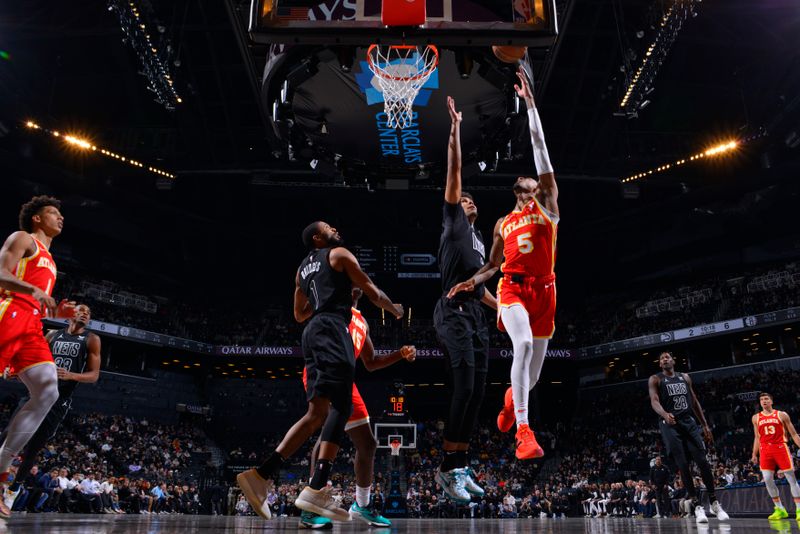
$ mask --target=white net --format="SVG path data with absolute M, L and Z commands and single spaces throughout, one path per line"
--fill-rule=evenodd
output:
M 414 101 L 422 88 L 436 69 L 438 64 L 439 54 L 435 46 L 389 46 L 371 45 L 368 51 L 368 62 L 384 98 L 384 105 L 388 127 L 403 129 L 412 123 L 412 110 Z
M 391 456 L 399 456 L 400 452 L 401 444 L 399 441 L 393 441 L 390 443 L 391 451 Z

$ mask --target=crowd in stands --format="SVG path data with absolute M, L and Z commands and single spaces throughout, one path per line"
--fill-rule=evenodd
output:
M 207 460 L 202 432 L 190 425 L 169 425 L 119 416 L 105 416 L 94 414 L 72 414 L 62 424 L 55 437 L 38 456 L 37 462 L 28 473 L 17 473 L 18 460 L 10 471 L 21 484 L 19 493 L 13 503 L 13 510 L 30 512 L 125 513 L 159 514 L 174 513 L 198 514 L 204 510 L 199 489 L 199 473 Z M 5 427 L 15 404 L 11 401 L 0 404 L 0 427 Z
M 650 291 L 646 289 L 597 298 L 587 307 L 572 309 L 567 302 L 559 305 L 554 346 L 563 347 L 586 346 L 715 321 L 800 305 L 800 265 L 791 263 L 776 269 L 763 269 L 739 275 L 721 275 L 698 282 Z M 289 304 L 278 302 L 268 303 L 254 310 L 234 304 L 216 303 L 212 314 L 207 306 L 154 297 L 155 310 L 148 311 L 98 298 L 96 293 L 86 290 L 83 278 L 76 275 L 59 280 L 56 296 L 84 301 L 92 306 L 95 319 L 214 344 L 299 346 L 302 329 L 289 315 Z M 412 321 L 378 323 L 372 320 L 371 334 L 376 345 L 389 347 L 410 343 L 420 346 L 433 347 L 438 345 L 430 317 L 423 312 Z M 507 335 L 491 328 L 492 344 L 497 347 L 508 346 Z M 125 294 L 133 292 L 132 288 L 117 286 L 107 281 L 100 282 Z

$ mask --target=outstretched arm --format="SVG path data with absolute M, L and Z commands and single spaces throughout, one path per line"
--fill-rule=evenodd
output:
M 337 271 L 346 273 L 354 285 L 360 288 L 371 302 L 378 307 L 383 309 L 395 316 L 398 319 L 402 318 L 404 314 L 403 306 L 392 302 L 386 294 L 376 286 L 366 273 L 364 273 L 354 255 L 349 251 L 343 247 L 337 247 L 330 252 L 329 260 L 332 267 Z
M 527 75 L 521 66 L 517 73 L 520 84 L 514 86 L 519 97 L 525 100 L 528 116 L 534 158 L 539 180 L 539 187 L 537 193 L 537 199 L 550 211 L 560 217 L 558 206 L 558 190 L 552 166 L 545 141 L 543 130 Z
M 473 277 L 463 282 L 456 284 L 448 293 L 448 298 L 453 298 L 457 293 L 465 291 L 474 291 L 475 287 L 488 280 L 499 270 L 503 259 L 503 251 L 504 245 L 501 230 L 503 220 L 502 218 L 497 221 L 494 231 L 493 242 L 488 262 L 482 267 L 476 273 Z
M 461 173 L 461 167 L 462 163 L 461 156 L 460 127 L 462 116 L 461 112 L 456 111 L 453 98 L 448 96 L 447 99 L 448 110 L 451 118 L 451 126 L 448 147 L 448 163 L 447 176 L 445 190 L 445 201 L 450 204 L 459 204 L 462 190 Z
M 400 349 L 389 354 L 380 356 L 375 354 L 373 342 L 368 334 L 361 352 L 360 357 L 366 369 L 371 372 L 377 370 L 385 368 L 398 362 L 404 359 L 410 362 L 414 361 L 416 354 L 416 347 L 407 345 Z

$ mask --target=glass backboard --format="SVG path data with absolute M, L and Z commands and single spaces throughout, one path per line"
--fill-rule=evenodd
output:
M 381 0 L 252 0 L 249 29 L 252 38 L 257 42 L 264 43 L 347 45 L 384 44 L 434 44 L 438 46 L 476 46 L 505 45 L 545 47 L 551 45 L 558 31 L 554 0 L 426 0 L 427 21 L 424 26 L 416 28 L 386 28 L 381 21 Z

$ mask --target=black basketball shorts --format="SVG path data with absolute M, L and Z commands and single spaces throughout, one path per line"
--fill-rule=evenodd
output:
M 313 317 L 305 328 L 302 335 L 302 347 L 307 373 L 307 397 L 309 401 L 316 397 L 333 399 L 343 395 L 351 396 L 355 370 L 354 346 L 344 318 L 336 314 L 322 313 Z
M 434 313 L 434 324 L 439 342 L 443 349 L 452 367 L 459 367 L 464 361 L 469 366 L 474 368 L 476 372 L 488 372 L 489 334 L 488 324 L 480 302 L 474 299 L 470 299 L 458 302 L 443 296 L 437 303 Z

